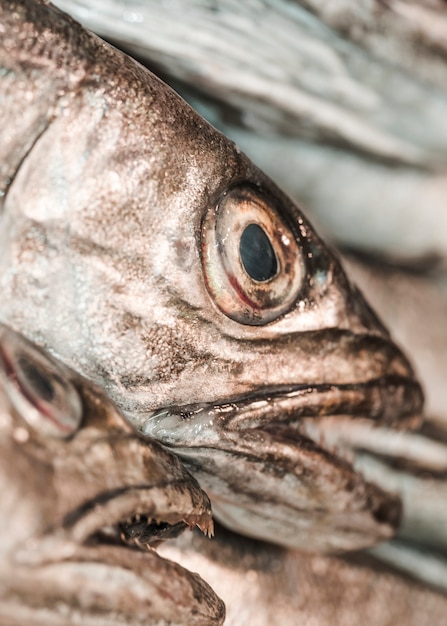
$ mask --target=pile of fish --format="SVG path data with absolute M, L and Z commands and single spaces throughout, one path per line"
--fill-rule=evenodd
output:
M 419 434 L 423 413 L 423 391 L 412 366 L 346 273 L 338 256 L 328 248 L 302 213 L 234 144 L 210 126 L 157 77 L 43 0 L 1 2 L 0 91 L 3 123 L 0 132 L 0 315 L 1 447 L 2 510 L 0 624 L 148 624 L 220 624 L 224 618 L 223 604 L 202 580 L 153 553 L 152 547 L 169 538 L 158 551 L 199 572 L 227 602 L 228 624 L 272 623 L 272 612 L 285 624 L 312 620 L 320 625 L 358 623 L 367 610 L 375 615 L 371 623 L 431 624 L 445 615 L 447 570 L 446 421 L 431 419 Z M 424 587 L 384 568 L 373 556 L 335 557 L 388 540 L 398 531 L 398 540 L 374 548 L 375 554 L 431 586 Z M 212 533 L 209 501 L 216 520 L 227 528 L 214 543 L 190 534 L 171 539 L 188 525 Z M 341 602 L 340 581 L 351 588 Z

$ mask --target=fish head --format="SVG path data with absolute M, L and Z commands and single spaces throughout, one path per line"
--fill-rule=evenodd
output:
M 90 35 L 61 14 L 54 20 L 41 8 L 46 17 L 33 26 L 46 43 L 35 57 L 32 72 L 19 53 L 9 53 L 10 73 L 18 78 L 11 92 L 26 83 L 30 100 L 36 97 L 35 139 L 20 161 L 2 198 L 0 248 L 1 317 L 107 390 L 136 429 L 171 446 L 199 478 L 211 496 L 217 517 L 237 531 L 304 549 L 330 551 L 357 548 L 390 536 L 399 522 L 399 500 L 364 481 L 348 461 L 324 446 L 324 433 L 312 438 L 306 425 L 323 417 L 341 416 L 400 427 L 414 425 L 420 418 L 423 395 L 410 365 L 344 271 L 338 258 L 317 234 L 302 212 L 231 142 L 210 126 L 168 87 L 139 64 Z M 65 73 L 49 71 L 56 48 Z M 41 93 L 51 94 L 51 108 L 37 107 Z
M 197 525 L 207 532 L 213 531 L 209 499 L 176 457 L 157 442 L 144 439 L 135 432 L 105 395 L 74 372 L 5 325 L 0 325 L 0 453 L 1 516 L 0 617 L 18 616 L 37 624 L 46 623 L 51 615 L 69 611 L 88 623 L 102 615 L 105 619 L 113 614 L 114 623 L 125 624 L 137 612 L 145 615 L 143 623 L 156 623 L 167 616 L 175 623 L 219 624 L 223 619 L 223 604 L 199 577 L 160 557 L 147 547 Z M 127 579 L 129 598 L 124 603 L 117 590 L 122 584 Z

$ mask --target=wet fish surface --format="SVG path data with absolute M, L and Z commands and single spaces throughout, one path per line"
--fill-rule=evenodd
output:
M 136 433 L 102 391 L 7 327 L 1 324 L 0 330 L 0 544 L 0 624 L 10 626 L 14 624 L 113 624 L 222 624 L 224 617 L 224 606 L 203 580 L 174 563 L 159 556 L 152 548 L 144 552 L 132 546 L 156 545 L 163 536 L 178 534 L 188 526 L 199 526 L 205 533 L 212 530 L 210 502 L 198 484 L 182 467 L 178 459 L 156 442 L 144 439 Z M 143 523 L 145 527 L 145 537 L 140 531 Z
M 210 496 L 216 517 L 234 531 L 308 551 L 344 551 L 371 545 L 393 535 L 401 517 L 400 497 L 364 479 L 345 452 L 340 455 L 324 441 L 327 424 L 359 423 L 368 432 L 379 426 L 402 429 L 419 425 L 422 409 L 422 391 L 407 360 L 346 275 L 336 255 L 319 238 L 300 210 L 229 141 L 207 124 L 158 79 L 129 58 L 103 43 L 48 3 L 26 1 L 2 3 L 2 126 L 0 140 L 2 155 L 0 260 L 1 318 L 104 388 L 137 429 L 173 448 Z

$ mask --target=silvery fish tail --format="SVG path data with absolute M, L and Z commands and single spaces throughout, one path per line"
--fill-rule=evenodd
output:
M 326 423 L 359 423 L 371 430 L 378 426 L 400 429 L 416 426 L 421 420 L 422 391 L 407 360 L 343 270 L 338 258 L 323 242 L 303 214 L 239 149 L 191 110 L 172 90 L 134 61 L 96 38 L 47 2 L 24 0 L 2 3 L 1 90 L 0 318 L 104 388 L 141 433 L 159 439 L 181 457 L 210 496 L 216 518 L 237 532 L 309 551 L 344 551 L 371 545 L 392 535 L 400 520 L 400 498 L 364 479 L 354 468 L 349 453 L 337 449 L 325 435 Z

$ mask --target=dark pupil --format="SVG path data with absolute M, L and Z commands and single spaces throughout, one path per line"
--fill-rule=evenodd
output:
M 23 375 L 26 379 L 27 383 L 38 396 L 45 401 L 49 402 L 53 400 L 55 395 L 54 388 L 50 380 L 29 360 L 25 357 L 21 356 L 18 361 Z
M 242 233 L 240 240 L 240 255 L 243 266 L 248 275 L 254 280 L 259 282 L 263 282 L 268 280 L 275 276 L 277 272 L 277 261 L 275 253 L 269 239 L 263 229 L 256 224 L 249 224 Z

